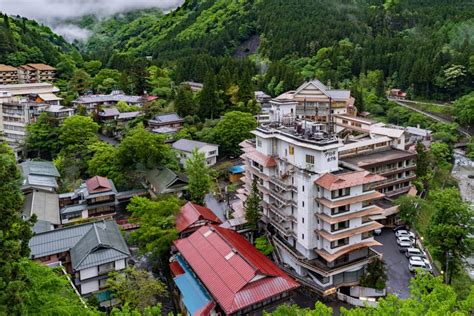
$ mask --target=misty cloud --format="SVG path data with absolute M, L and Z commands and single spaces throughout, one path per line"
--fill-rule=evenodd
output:
M 71 19 L 81 17 L 85 15 L 94 15 L 100 17 L 106 17 L 118 13 L 130 11 L 138 9 L 159 8 L 165 11 L 173 9 L 182 4 L 185 0 L 1 0 L 0 5 L 0 11 L 12 15 L 18 15 L 23 16 L 40 21 L 51 26 L 55 31 L 64 36 L 69 40 L 77 39 L 82 40 L 86 39 L 89 35 L 88 31 L 69 24 L 61 24 L 61 20 Z
M 164 10 L 169 10 L 175 8 L 181 4 L 184 0 L 2 0 L 0 6 L 0 11 L 8 14 L 24 16 L 42 21 L 53 21 L 59 19 L 63 20 L 66 19 L 80 17 L 85 15 L 108 16 L 117 13 L 129 11 L 136 9 L 156 8 L 160 8 Z

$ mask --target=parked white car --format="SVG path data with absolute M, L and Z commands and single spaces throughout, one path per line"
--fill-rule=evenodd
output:
M 410 271 L 414 271 L 417 268 L 421 268 L 426 271 L 432 273 L 432 266 L 428 259 L 424 258 L 425 257 L 414 256 L 409 258 L 409 267 Z M 413 269 L 413 270 L 410 269 L 410 265 Z
M 404 241 L 398 242 L 397 240 L 397 242 L 399 246 L 399 251 L 403 253 L 407 252 L 406 251 L 406 249 L 411 248 L 413 245 L 411 241 L 410 242 Z
M 409 269 L 412 273 L 413 272 L 417 269 L 420 268 L 424 270 L 427 268 L 425 262 L 422 260 L 417 260 L 412 257 L 409 261 Z
M 395 233 L 396 237 L 408 237 L 412 239 L 415 239 L 415 234 L 412 232 L 410 232 L 406 230 L 397 230 Z
M 413 244 L 413 240 L 409 237 L 403 236 L 397 238 L 397 243 L 400 247 L 400 243 L 404 242 L 409 243 L 410 243 L 411 246 Z
M 420 249 L 416 248 L 412 247 L 414 248 L 410 248 L 406 249 L 405 256 L 408 258 L 415 256 L 420 257 L 426 257 L 426 254 L 422 251 Z

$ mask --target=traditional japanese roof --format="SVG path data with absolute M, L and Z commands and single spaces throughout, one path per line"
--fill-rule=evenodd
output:
M 58 186 L 56 179 L 60 177 L 60 175 L 57 169 L 52 162 L 48 161 L 36 161 L 28 160 L 20 164 L 21 171 L 23 176 L 23 180 L 22 187 L 24 189 L 34 187 L 39 188 L 43 188 L 56 189 Z
M 191 202 L 187 202 L 183 207 L 182 206 L 180 212 L 176 218 L 176 227 L 179 233 L 187 229 L 194 224 L 199 221 L 203 221 L 216 224 L 222 224 L 221 220 L 208 208 L 202 206 Z
M 105 108 L 97 114 L 102 117 L 112 117 L 119 116 L 120 114 L 120 112 L 115 108 Z
M 37 190 L 33 190 L 33 191 L 25 196 L 25 200 L 23 208 L 23 216 L 26 218 L 30 218 L 34 214 L 36 215 L 38 220 L 47 221 L 53 224 L 58 225 L 60 224 L 59 211 L 59 201 L 58 194 L 54 193 Z
M 119 113 L 118 117 L 119 121 L 121 119 L 130 119 L 138 117 L 142 114 L 140 113 L 142 112 L 136 111 L 132 112 L 127 112 Z
M 315 180 L 314 183 L 330 191 L 340 189 L 357 186 L 370 183 L 381 181 L 385 179 L 384 177 L 369 172 L 364 170 L 365 171 L 358 171 L 340 174 L 335 174 L 327 173 Z
M 165 167 L 151 170 L 147 172 L 146 177 L 148 181 L 155 189 L 157 194 L 171 193 L 175 192 L 184 191 L 187 187 L 188 182 L 187 177 L 183 174 L 178 174 L 167 168 Z
M 85 181 L 86 182 L 86 186 L 89 193 L 90 194 L 91 194 L 110 191 L 112 190 L 112 186 L 107 178 L 99 176 L 95 176 Z
M 200 149 L 206 146 L 213 146 L 218 147 L 218 145 L 197 141 L 185 139 L 180 139 L 172 144 L 172 148 L 178 150 L 186 152 L 192 152 L 195 148 Z
M 175 246 L 190 267 L 226 314 L 231 314 L 272 297 L 299 287 L 297 283 L 289 277 L 264 255 L 254 248 L 251 244 L 235 231 L 212 225 L 202 227 L 188 237 L 174 242 Z
M 130 257 L 130 253 L 117 224 L 113 221 L 97 222 L 77 225 L 45 232 L 34 235 L 29 242 L 29 246 L 31 250 L 31 259 L 38 258 L 70 251 L 71 257 L 71 263 L 74 270 L 80 270 L 110 262 L 123 259 Z
M 176 113 L 169 113 L 167 114 L 157 115 L 153 118 L 152 122 L 161 123 L 169 123 L 178 121 L 180 122 L 185 121 Z

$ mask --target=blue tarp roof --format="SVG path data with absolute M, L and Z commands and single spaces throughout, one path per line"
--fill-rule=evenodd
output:
M 235 174 L 244 173 L 245 169 L 244 170 L 244 165 L 237 165 L 232 167 L 231 167 L 228 169 L 230 173 Z
M 207 292 L 203 286 L 199 282 L 192 273 L 184 260 L 181 256 L 177 256 L 178 261 L 185 272 L 185 273 L 178 276 L 173 279 L 175 283 L 180 290 L 183 302 L 186 307 L 187 311 L 192 315 L 194 315 L 205 307 L 212 302 Z

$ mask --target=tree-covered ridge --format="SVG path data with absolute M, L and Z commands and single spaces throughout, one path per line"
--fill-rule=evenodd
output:
M 58 65 L 63 60 L 66 55 L 72 56 L 73 60 L 77 62 L 82 59 L 77 50 L 60 36 L 52 32 L 51 29 L 32 20 L 20 17 L 10 17 L 6 15 L 0 15 L 0 63 L 16 66 L 27 63 L 45 63 L 54 66 Z
M 112 52 L 111 47 L 118 51 L 140 56 L 152 56 L 161 61 L 174 61 L 181 58 L 203 54 L 214 56 L 232 56 L 238 46 L 256 34 L 260 36 L 259 57 L 273 61 L 282 61 L 293 66 L 307 78 L 321 77 L 326 83 L 329 79 L 336 86 L 347 86 L 347 81 L 371 70 L 381 70 L 386 81 L 392 86 L 410 90 L 411 95 L 443 99 L 454 99 L 472 90 L 474 79 L 474 35 L 472 31 L 474 24 L 474 6 L 470 0 L 391 1 L 373 0 L 222 0 L 187 0 L 180 8 L 160 18 L 144 15 L 121 27 L 115 34 L 109 53 L 100 57 L 104 63 Z M 93 44 L 89 46 L 89 52 L 101 43 Z

